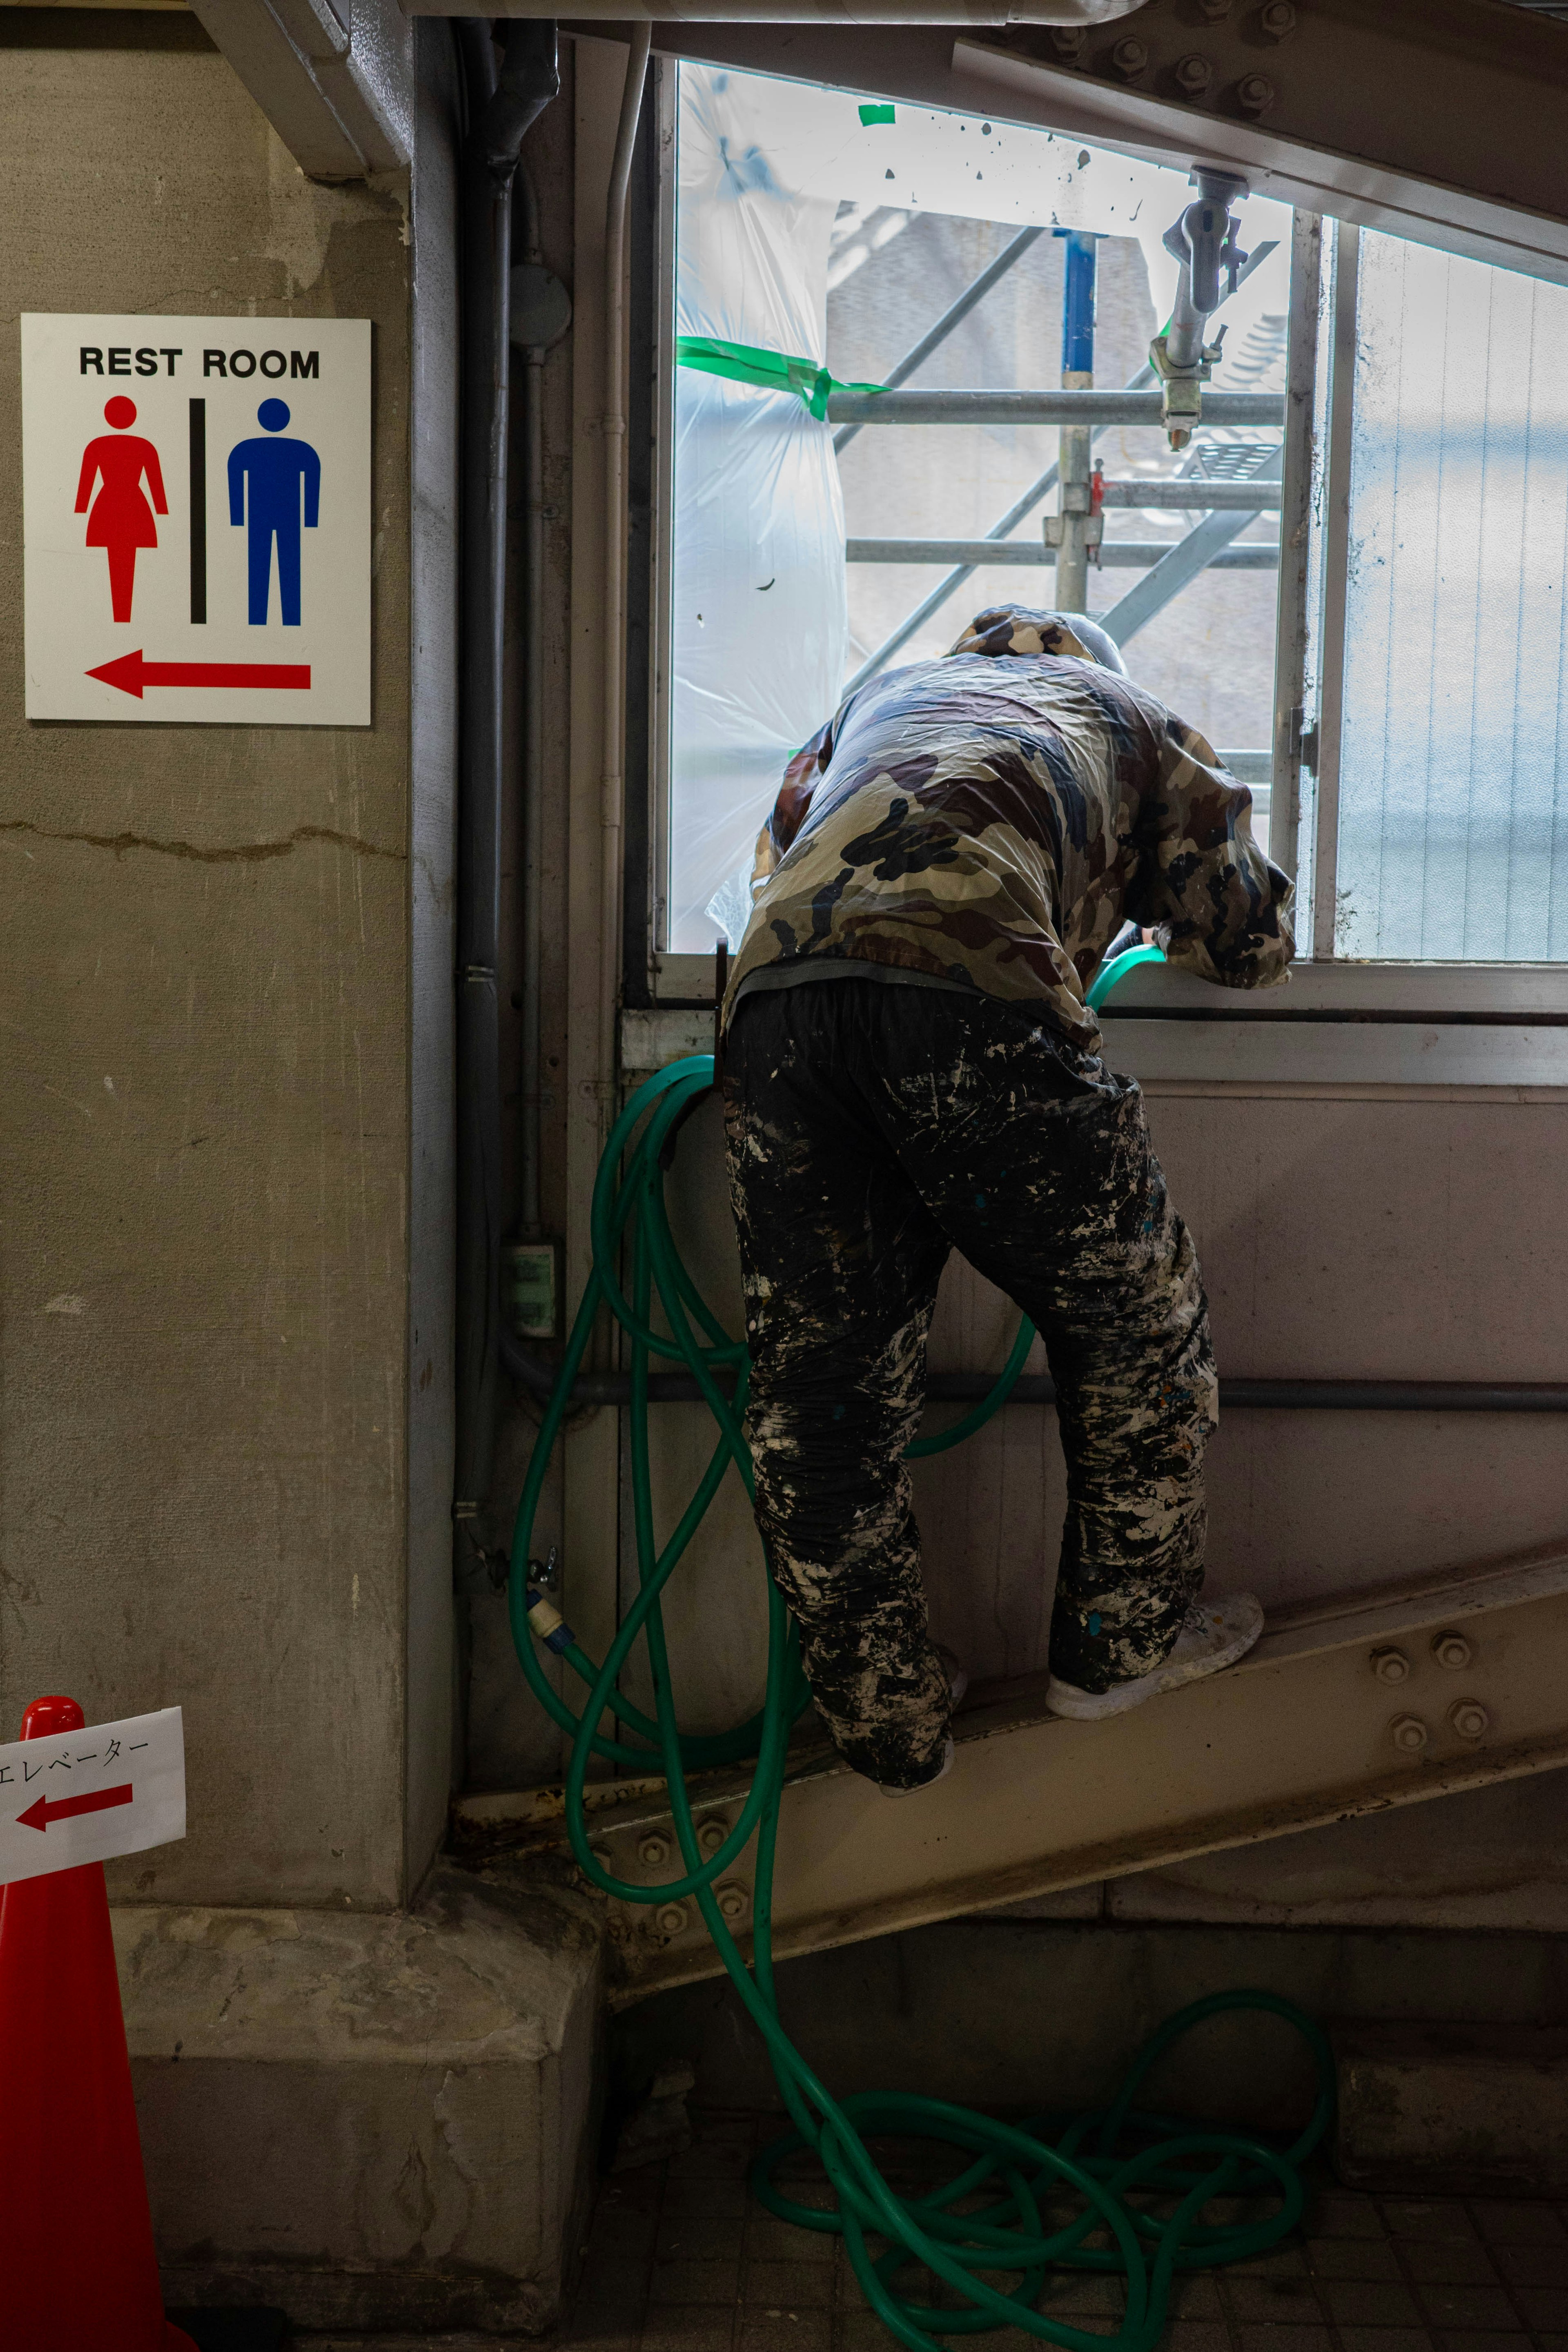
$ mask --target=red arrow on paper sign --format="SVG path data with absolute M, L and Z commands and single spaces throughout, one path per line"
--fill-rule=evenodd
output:
M 98 1811 L 130 1804 L 132 1801 L 133 1784 L 122 1784 L 112 1788 L 69 1797 L 54 1802 L 41 1797 L 28 1809 L 16 1817 L 17 1823 L 45 1832 L 51 1823 Z
M 312 678 L 309 665 L 147 661 L 139 650 L 127 654 L 85 673 L 140 700 L 148 687 L 245 689 L 249 688 L 279 688 L 308 691 Z

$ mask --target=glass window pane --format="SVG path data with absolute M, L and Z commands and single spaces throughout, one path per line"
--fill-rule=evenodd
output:
M 1568 957 L 1568 683 L 1564 664 L 1564 564 L 1568 536 L 1568 289 L 1384 236 L 1364 232 L 1361 239 L 1340 793 L 1337 951 L 1345 957 L 1529 961 Z
M 1177 271 L 1163 236 L 1192 198 L 1186 173 L 1085 146 L 1076 138 L 706 65 L 679 67 L 669 627 L 666 947 L 677 953 L 710 953 L 716 933 L 744 920 L 752 849 L 792 752 L 831 716 L 842 692 L 897 635 L 889 667 L 943 654 L 973 614 L 1004 600 L 1047 607 L 1057 602 L 1043 520 L 1057 509 L 1057 425 L 868 425 L 837 456 L 834 427 L 777 383 L 777 362 L 795 359 L 850 383 L 878 383 L 985 268 L 1030 228 L 1009 269 L 915 372 L 918 387 L 1047 388 L 1060 383 L 1064 267 L 1057 228 L 1097 236 L 1099 296 L 1093 379 L 1103 386 L 1149 383 L 1148 341 L 1168 312 Z M 1125 646 L 1131 674 L 1236 759 L 1267 825 L 1279 553 L 1278 428 L 1206 426 L 1177 455 L 1154 420 L 1103 429 L 1093 450 L 1110 487 L 1104 562 L 1089 572 L 1087 605 Z M 1290 213 L 1254 196 L 1240 213 L 1241 243 L 1257 262 L 1216 320 L 1226 331 L 1215 391 L 1283 390 Z M 1123 600 L 1209 511 L 1209 485 L 1226 499 L 1257 476 L 1257 504 L 1221 506 L 1214 566 L 1117 615 Z M 929 543 L 981 539 L 997 530 L 1013 560 L 977 567 L 906 635 L 903 626 L 959 568 Z M 897 541 L 928 543 L 911 558 Z

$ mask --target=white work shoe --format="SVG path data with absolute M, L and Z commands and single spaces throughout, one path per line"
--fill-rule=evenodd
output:
M 1244 1592 L 1228 1595 L 1214 1602 L 1195 1602 L 1190 1607 L 1173 1649 L 1161 1665 L 1147 1674 L 1093 1694 L 1051 1675 L 1047 1687 L 1047 1705 L 1056 1716 L 1079 1720 L 1095 1720 L 1124 1712 L 1156 1696 L 1232 1665 L 1254 1645 L 1263 1629 L 1263 1611 L 1255 1596 Z

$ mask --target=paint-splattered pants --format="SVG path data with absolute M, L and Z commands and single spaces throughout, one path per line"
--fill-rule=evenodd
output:
M 753 1370 L 746 1425 L 756 1465 L 756 1511 L 771 1569 L 797 1620 L 815 1701 L 848 1761 L 881 1783 L 913 1788 L 939 1769 L 950 1711 L 947 1675 L 930 1639 L 909 1473 L 900 1457 L 922 1414 L 927 1337 L 942 1265 L 955 1245 L 1039 1327 L 1057 1384 L 1069 1497 L 1049 1648 L 1053 1671 L 1092 1691 L 1147 1672 L 1167 1654 L 1200 1583 L 1205 1528 L 1202 1463 L 1217 1397 L 1204 1295 L 1191 1237 L 1170 1202 L 1135 1082 L 1115 1076 L 1008 1003 L 917 987 L 844 978 L 754 993 L 736 1007 L 725 1056 L 726 1136 Z

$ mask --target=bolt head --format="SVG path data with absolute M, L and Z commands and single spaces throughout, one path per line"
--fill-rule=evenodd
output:
M 1479 1701 L 1473 1699 L 1459 1699 L 1449 1710 L 1448 1720 L 1456 1733 L 1467 1739 L 1479 1739 L 1489 1728 L 1490 1720 L 1489 1711 Z
M 1412 1672 L 1409 1657 L 1398 1647 L 1389 1646 L 1374 1650 L 1371 1656 L 1372 1670 L 1380 1681 L 1392 1685 L 1403 1684 Z
M 666 1939 L 671 1939 L 684 1932 L 689 1923 L 688 1910 L 684 1903 L 675 1902 L 660 1906 L 655 1914 L 655 1924 Z
M 1473 1656 L 1472 1645 L 1464 1635 L 1455 1630 L 1445 1630 L 1434 1637 L 1431 1646 L 1433 1655 L 1440 1666 L 1454 1672 L 1468 1667 Z
M 1222 20 L 1229 15 L 1233 0 L 1198 0 L 1199 12 L 1204 18 L 1211 22 Z
M 1395 1717 L 1390 1725 L 1390 1733 L 1396 1748 L 1406 1754 L 1419 1753 L 1426 1746 L 1429 1737 L 1428 1727 L 1421 1718 L 1407 1715 Z
M 661 1832 L 650 1832 L 639 1840 L 637 1851 L 639 1860 L 647 1867 L 658 1867 L 670 1861 L 672 1849 L 669 1839 Z
M 1243 78 L 1237 86 L 1237 102 L 1245 111 L 1259 115 L 1273 104 L 1276 93 L 1273 82 L 1261 74 L 1252 74 Z
M 1195 53 L 1181 58 L 1174 68 L 1175 79 L 1184 91 L 1191 95 L 1197 95 L 1208 88 L 1212 79 L 1212 68 L 1207 58 Z
M 1131 79 L 1142 74 L 1147 68 L 1149 57 L 1148 46 L 1137 37 L 1128 37 L 1117 42 L 1111 52 L 1111 63 L 1116 71 L 1125 79 Z
M 697 1843 L 700 1852 L 710 1856 L 718 1852 L 728 1833 L 726 1823 L 722 1820 L 711 1819 L 700 1823 L 696 1834 Z
M 1296 10 L 1290 0 L 1268 0 L 1260 14 L 1260 27 L 1268 37 L 1278 41 L 1285 39 L 1295 28 L 1297 20 Z
M 721 1915 L 727 1921 L 734 1922 L 743 1917 L 749 1907 L 749 1898 L 745 1888 L 736 1882 L 727 1881 L 720 1884 L 714 1890 L 715 1899 Z
M 1050 29 L 1051 43 L 1058 56 L 1074 61 L 1081 56 L 1085 44 L 1086 35 L 1082 26 L 1057 26 Z

